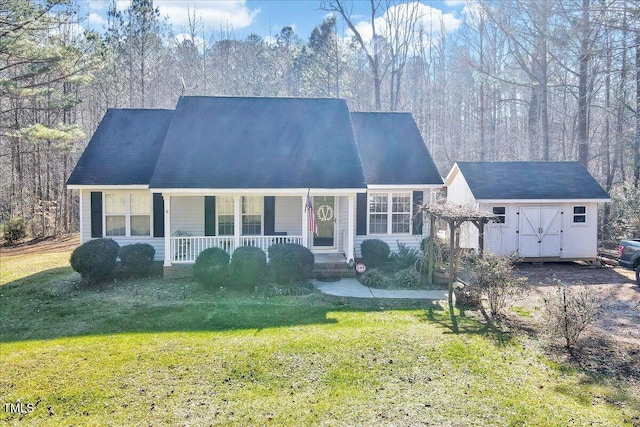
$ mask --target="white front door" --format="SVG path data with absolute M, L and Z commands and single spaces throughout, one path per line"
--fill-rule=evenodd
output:
M 560 207 L 555 206 L 543 207 L 532 206 L 530 207 L 520 207 L 519 212 L 519 255 L 524 258 L 551 257 L 560 257 L 561 225 L 561 216 Z
M 337 248 L 336 243 L 337 214 L 338 210 L 337 205 L 337 198 L 333 196 L 313 196 L 313 203 L 318 229 L 318 233 L 313 235 L 313 249 L 320 249 L 331 250 Z

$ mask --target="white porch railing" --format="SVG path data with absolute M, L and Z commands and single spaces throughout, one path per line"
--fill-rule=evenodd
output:
M 234 236 L 178 236 L 176 237 L 170 237 L 171 262 L 194 262 L 198 256 L 203 250 L 214 247 L 220 248 L 232 255 L 235 249 Z M 240 236 L 240 246 L 251 246 L 258 247 L 267 253 L 268 247 L 274 244 L 283 243 L 291 243 L 302 244 L 302 236 Z
M 302 236 L 285 236 L 240 236 L 240 246 L 252 246 L 257 247 L 261 249 L 267 254 L 268 247 L 274 244 L 291 243 L 298 244 L 302 244 Z

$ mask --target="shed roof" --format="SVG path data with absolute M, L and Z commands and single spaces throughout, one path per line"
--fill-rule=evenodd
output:
M 609 199 L 608 195 L 583 165 L 577 162 L 521 162 L 457 162 L 454 166 L 462 173 L 476 200 L 562 200 Z
M 228 97 L 182 97 L 178 103 L 150 182 L 150 187 L 157 188 L 367 188 L 346 103 L 339 99 Z
M 165 135 L 173 114 L 173 110 L 147 109 L 109 109 L 96 130 L 67 182 L 68 185 L 147 185 L 152 175 Z
M 442 185 L 442 179 L 423 140 L 419 130 L 411 113 L 352 112 L 351 117 L 366 180 L 369 185 L 384 185 L 437 184 Z

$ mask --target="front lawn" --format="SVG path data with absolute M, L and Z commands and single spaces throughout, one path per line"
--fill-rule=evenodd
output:
M 637 425 L 640 420 L 640 396 L 605 377 L 593 377 L 551 362 L 518 336 L 490 336 L 481 325 L 467 318 L 460 323 L 464 332 L 456 336 L 450 332 L 447 313 L 422 309 L 380 310 L 379 304 L 350 306 L 348 302 L 333 302 L 317 296 L 267 298 L 257 293 L 237 294 L 218 289 L 208 289 L 193 282 L 152 279 L 122 281 L 95 288 L 82 288 L 79 276 L 66 267 L 30 272 L 29 276 L 5 281 L 4 277 L 18 277 L 27 260 L 3 257 L 0 295 L 0 388 L 1 420 L 11 425 L 382 425 Z M 5 408 L 18 401 L 35 409 L 20 416 Z M 33 254 L 33 265 L 43 254 Z

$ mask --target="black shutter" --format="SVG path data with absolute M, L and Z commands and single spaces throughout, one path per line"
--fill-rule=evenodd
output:
M 205 236 L 216 236 L 216 207 L 215 205 L 216 201 L 215 196 L 205 196 L 204 199 L 205 210 L 204 214 L 205 230 Z
M 367 193 L 357 193 L 356 214 L 356 235 L 367 235 Z
M 102 234 L 103 223 L 102 222 L 102 192 L 91 192 L 90 202 L 91 220 L 91 238 L 99 238 L 103 237 Z
M 164 237 L 164 201 L 163 197 L 161 193 L 153 193 L 153 237 Z
M 264 235 L 275 235 L 275 196 L 264 196 Z
M 412 213 L 413 219 L 413 230 L 412 235 L 421 235 L 423 228 L 423 217 L 421 213 L 418 213 L 419 209 L 419 206 L 423 204 L 423 200 L 424 196 L 422 191 L 413 191 L 413 209 Z

